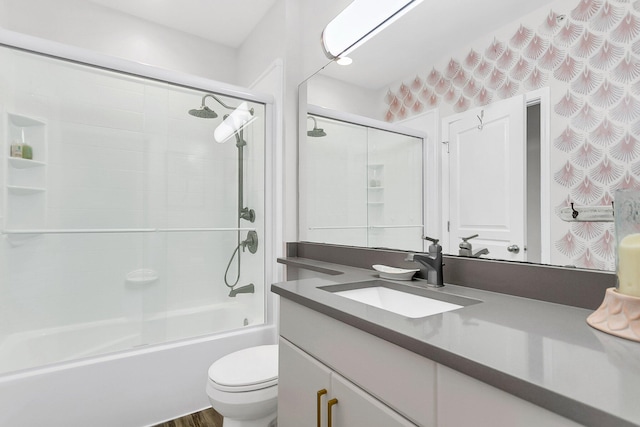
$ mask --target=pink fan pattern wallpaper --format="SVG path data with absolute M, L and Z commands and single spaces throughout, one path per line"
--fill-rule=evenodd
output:
M 573 202 L 577 205 L 611 205 L 615 190 L 622 188 L 640 189 L 640 1 L 608 0 L 580 0 L 569 14 L 559 14 L 550 10 L 545 20 L 537 26 L 520 25 L 508 40 L 495 39 L 482 51 L 470 50 L 465 58 L 451 58 L 444 69 L 434 69 L 395 90 L 389 89 L 385 97 L 387 108 L 385 120 L 391 122 L 403 119 L 446 103 L 457 113 L 552 84 L 552 120 L 562 121 L 564 129 L 551 135 L 553 156 L 563 155 L 567 160 L 559 170 L 553 171 L 553 185 L 560 188 L 565 197 L 556 205 L 556 213 Z M 608 223 L 570 223 L 560 236 L 552 236 L 554 250 L 578 267 L 614 270 L 615 264 L 615 244 L 613 225 Z M 562 88 L 561 94 L 555 88 Z

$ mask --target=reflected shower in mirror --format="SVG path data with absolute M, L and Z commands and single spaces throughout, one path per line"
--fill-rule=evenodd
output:
M 422 250 L 423 217 L 422 194 L 423 137 L 418 132 L 381 122 L 338 113 L 314 107 L 308 117 L 307 139 L 300 152 L 300 179 L 306 190 L 300 194 L 300 235 L 302 240 L 358 246 L 399 248 L 410 250 Z

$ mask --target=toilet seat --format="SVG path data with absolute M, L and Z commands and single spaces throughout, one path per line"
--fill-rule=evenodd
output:
M 264 345 L 240 350 L 222 357 L 211 365 L 208 371 L 209 382 L 216 390 L 228 392 L 245 392 L 263 389 L 277 385 L 278 377 L 278 345 Z

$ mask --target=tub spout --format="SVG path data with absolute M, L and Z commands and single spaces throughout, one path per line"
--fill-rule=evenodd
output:
M 243 293 L 253 293 L 255 292 L 255 288 L 253 282 L 248 285 L 242 286 L 236 289 L 231 289 L 231 290 L 228 296 L 230 297 L 234 297 L 238 294 Z

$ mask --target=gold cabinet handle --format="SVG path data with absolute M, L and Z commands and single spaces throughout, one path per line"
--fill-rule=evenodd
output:
M 328 415 L 327 413 L 328 421 L 328 427 L 332 427 L 332 407 L 338 403 L 338 399 L 334 398 L 328 401 Z
M 321 427 L 321 399 L 323 395 L 327 394 L 327 390 L 326 389 L 322 389 L 317 392 L 317 427 Z

